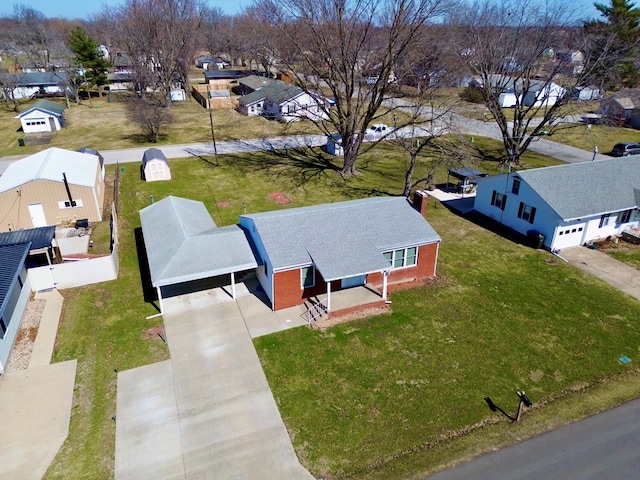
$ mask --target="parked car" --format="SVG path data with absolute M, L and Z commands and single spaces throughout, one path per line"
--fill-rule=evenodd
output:
M 393 128 L 388 126 L 384 124 L 375 124 L 371 126 L 365 131 L 366 136 L 367 135 L 375 135 L 380 136 L 389 134 L 393 129 Z
M 617 143 L 613 148 L 611 154 L 612 156 L 619 157 L 633 155 L 640 155 L 640 143 L 623 142 L 621 143 Z

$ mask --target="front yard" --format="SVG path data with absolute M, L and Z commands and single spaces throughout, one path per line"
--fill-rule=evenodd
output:
M 323 331 L 300 328 L 257 339 L 255 345 L 301 461 L 314 475 L 326 478 L 411 478 L 461 455 L 460 443 L 478 437 L 477 445 L 501 444 L 540 428 L 551 428 L 565 417 L 557 399 L 607 377 L 631 370 L 616 361 L 620 354 L 638 358 L 640 304 L 548 254 L 517 245 L 449 212 L 443 205 L 430 198 L 427 218 L 443 238 L 438 265 L 439 278 L 434 284 L 393 294 L 390 314 L 340 325 Z M 269 194 L 282 191 L 292 202 L 292 207 L 378 195 L 397 194 L 402 191 L 404 156 L 388 144 L 361 156 L 361 177 L 346 180 L 337 175 L 338 163 L 317 150 L 220 156 L 218 165 L 210 159 L 171 160 L 172 182 L 141 183 L 136 168 L 122 172 L 120 223 L 120 275 L 117 281 L 64 291 L 66 302 L 53 360 L 79 359 L 70 435 L 45 478 L 109 478 L 113 476 L 116 400 L 116 369 L 123 370 L 168 358 L 168 349 L 153 332 L 160 320 L 144 320 L 157 311 L 143 297 L 133 229 L 139 226 L 139 209 L 170 194 L 204 201 L 218 226 L 235 223 L 240 213 L 278 209 Z M 490 412 L 482 398 L 488 395 L 505 410 L 513 411 L 518 401 L 513 391 L 525 389 L 537 407 L 516 426 Z M 640 394 L 637 380 L 632 388 L 606 402 L 606 406 Z M 546 161 L 533 155 L 525 160 L 533 167 Z M 447 171 L 439 171 L 436 182 L 444 182 Z M 456 440 L 446 440 L 468 430 L 473 432 Z M 590 406 L 577 416 L 603 408 Z M 487 172 L 496 164 L 478 163 Z M 477 149 L 492 149 L 492 143 L 477 145 Z

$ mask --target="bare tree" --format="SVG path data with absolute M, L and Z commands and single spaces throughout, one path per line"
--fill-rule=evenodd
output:
M 454 34 L 459 60 L 467 64 L 470 72 L 475 75 L 485 104 L 500 130 L 506 154 L 505 162 L 519 163 L 521 155 L 528 149 L 530 143 L 542 135 L 551 134 L 563 125 L 557 122 L 559 115 L 564 106 L 571 102 L 571 90 L 582 83 L 589 73 L 586 69 L 567 75 L 570 58 L 553 57 L 549 47 L 577 49 L 583 46 L 580 29 L 575 28 L 576 22 L 572 5 L 560 1 L 542 2 L 535 0 L 480 0 L 457 12 L 455 16 L 450 17 L 449 28 Z M 509 104 L 504 99 L 508 97 L 512 100 Z
M 157 143 L 160 137 L 162 128 L 173 121 L 173 117 L 170 110 L 165 106 L 163 97 L 155 94 L 147 94 L 144 98 L 138 97 L 131 99 L 128 105 L 129 113 L 129 118 L 141 128 L 144 136 L 149 142 Z
M 129 55 L 133 63 L 134 74 L 143 94 L 149 88 L 160 93 L 167 107 L 171 104 L 170 93 L 176 83 L 188 90 L 188 70 L 197 49 L 199 37 L 198 33 L 202 22 L 203 5 L 197 0 L 127 0 L 116 12 L 115 17 L 118 33 L 117 42 Z
M 381 109 L 395 65 L 418 40 L 425 24 L 443 12 L 444 0 L 261 0 L 258 5 L 265 18 L 279 33 L 273 43 L 268 45 L 271 55 L 280 60 L 281 67 L 292 74 L 297 85 L 314 96 L 324 91 L 334 98 L 334 106 L 327 104 L 322 106 L 329 119 L 328 124 L 316 123 L 322 130 L 335 129 L 341 135 L 345 162 L 341 173 L 346 176 L 359 175 L 356 165 L 367 125 L 382 115 Z
M 0 91 L 2 95 L 2 98 L 7 108 L 17 113 L 19 110 L 19 104 L 18 99 L 15 98 L 15 91 L 19 86 L 19 81 L 17 75 L 14 74 L 7 71 L 5 67 L 0 70 Z

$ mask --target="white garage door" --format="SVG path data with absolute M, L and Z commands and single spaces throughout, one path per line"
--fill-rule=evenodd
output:
M 581 245 L 584 234 L 585 224 L 581 224 L 579 225 L 575 225 L 560 227 L 554 244 L 554 249 L 560 249 L 575 246 Z

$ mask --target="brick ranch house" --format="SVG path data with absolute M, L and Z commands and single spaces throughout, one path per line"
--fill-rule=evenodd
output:
M 435 276 L 440 238 L 423 216 L 427 198 L 418 192 L 414 206 L 403 197 L 378 197 L 252 214 L 241 215 L 238 226 L 217 228 L 208 215 L 203 203 L 174 197 L 168 197 L 140 211 L 143 236 L 148 257 L 152 283 L 158 290 L 159 297 L 168 296 L 171 283 L 186 281 L 192 282 L 223 275 L 235 296 L 235 275 L 250 270 L 254 271 L 274 311 L 302 304 L 310 298 L 322 296 L 327 311 L 331 313 L 331 292 L 367 285 L 381 291 L 381 301 L 386 300 L 389 286 L 413 286 Z M 191 244 L 187 251 L 199 261 L 179 262 L 167 252 L 165 239 L 168 231 L 178 232 L 174 243 L 176 255 L 185 255 L 183 245 Z M 224 255 L 207 254 L 207 242 L 213 240 Z M 235 232 L 227 241 L 215 232 L 230 228 Z M 198 244 L 198 251 L 190 250 Z M 162 275 L 171 270 L 171 276 Z

